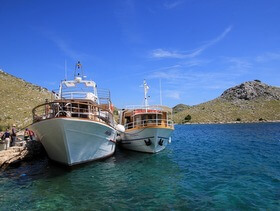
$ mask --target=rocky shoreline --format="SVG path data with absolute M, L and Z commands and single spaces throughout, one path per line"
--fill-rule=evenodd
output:
M 0 151 L 0 169 L 4 170 L 5 169 L 10 166 L 12 166 L 19 163 L 23 161 L 29 161 L 44 157 L 46 156 L 46 153 L 42 144 L 38 141 L 27 141 L 29 142 L 22 141 L 24 142 L 16 143 L 16 146 L 10 147 L 9 148 L 5 150 L 5 149 Z

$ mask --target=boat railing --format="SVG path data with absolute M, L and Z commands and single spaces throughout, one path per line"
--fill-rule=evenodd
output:
M 105 89 L 98 89 L 97 92 L 99 100 L 99 103 L 102 104 L 107 104 L 111 105 L 111 95 L 109 90 Z
M 131 106 L 126 106 L 126 108 L 124 109 L 129 110 L 144 110 L 142 111 L 146 110 L 149 111 L 147 110 L 163 111 L 172 113 L 172 108 L 166 107 L 168 106 L 156 105 L 147 106 L 139 105 L 129 105 Z
M 36 122 L 48 119 L 66 117 L 88 119 L 105 123 L 112 125 L 114 124 L 112 111 L 110 111 L 108 106 L 106 105 L 101 105 L 95 104 L 88 102 L 75 102 L 64 100 L 58 100 L 60 101 L 48 102 L 46 103 L 38 106 L 34 108 L 32 112 L 33 114 L 33 122 Z
M 94 98 L 94 94 L 90 92 L 65 92 L 67 91 L 63 92 L 61 97 L 65 99 L 88 99 L 92 98 L 92 99 Z M 96 100 L 96 97 L 95 98 Z
M 169 128 L 173 128 L 174 124 L 172 120 L 160 119 L 147 119 L 145 120 L 141 120 L 130 122 L 126 124 L 125 125 L 125 129 L 130 129 L 138 127 L 155 126 L 157 126 Z
M 64 89 L 61 93 L 61 98 L 64 99 L 87 99 L 97 102 L 97 98 L 100 105 L 101 104 L 111 104 L 111 100 L 110 91 L 106 89 L 98 89 L 97 93 L 97 97 L 93 92 L 85 91 L 78 91 L 74 89 L 71 89 L 67 88 L 69 89 Z

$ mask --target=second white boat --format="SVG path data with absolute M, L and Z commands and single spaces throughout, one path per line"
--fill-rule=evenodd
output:
M 172 109 L 165 106 L 148 106 L 147 93 L 149 88 L 144 80 L 145 105 L 141 106 L 130 106 L 120 112 L 120 124 L 125 126 L 125 132 L 120 133 L 120 145 L 124 148 L 131 150 L 142 152 L 152 153 L 156 153 L 162 150 L 166 147 L 168 143 L 171 143 L 171 135 L 174 129 L 174 125 L 172 119 Z

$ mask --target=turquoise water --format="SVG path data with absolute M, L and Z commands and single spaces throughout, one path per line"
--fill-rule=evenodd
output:
M 0 172 L 0 210 L 35 210 L 48 209 L 75 210 L 79 209 L 86 210 L 118 210 L 122 209 L 139 210 L 191 210 L 195 209 L 202 210 L 222 210 L 226 209 L 237 210 L 253 210 L 257 209 L 280 210 L 280 123 L 260 123 L 256 124 L 197 125 L 177 125 L 173 135 L 172 144 L 159 154 L 145 154 L 118 149 L 114 156 L 104 161 L 95 162 L 72 169 L 61 168 L 45 159 L 23 164 L 17 168 L 11 168 L 4 172 Z

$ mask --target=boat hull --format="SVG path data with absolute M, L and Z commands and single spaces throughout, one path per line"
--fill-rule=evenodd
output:
M 156 153 L 162 151 L 167 145 L 167 144 L 171 142 L 171 135 L 173 131 L 173 129 L 167 128 L 158 128 L 154 127 L 156 128 L 146 128 L 134 129 L 121 134 L 121 139 L 120 143 L 123 148 L 135 151 L 150 153 Z
M 105 124 L 88 120 L 84 120 L 72 118 L 53 118 L 31 124 L 31 128 L 35 133 L 43 145 L 50 159 L 63 164 L 70 166 L 111 156 L 115 151 L 116 130 L 113 128 Z

